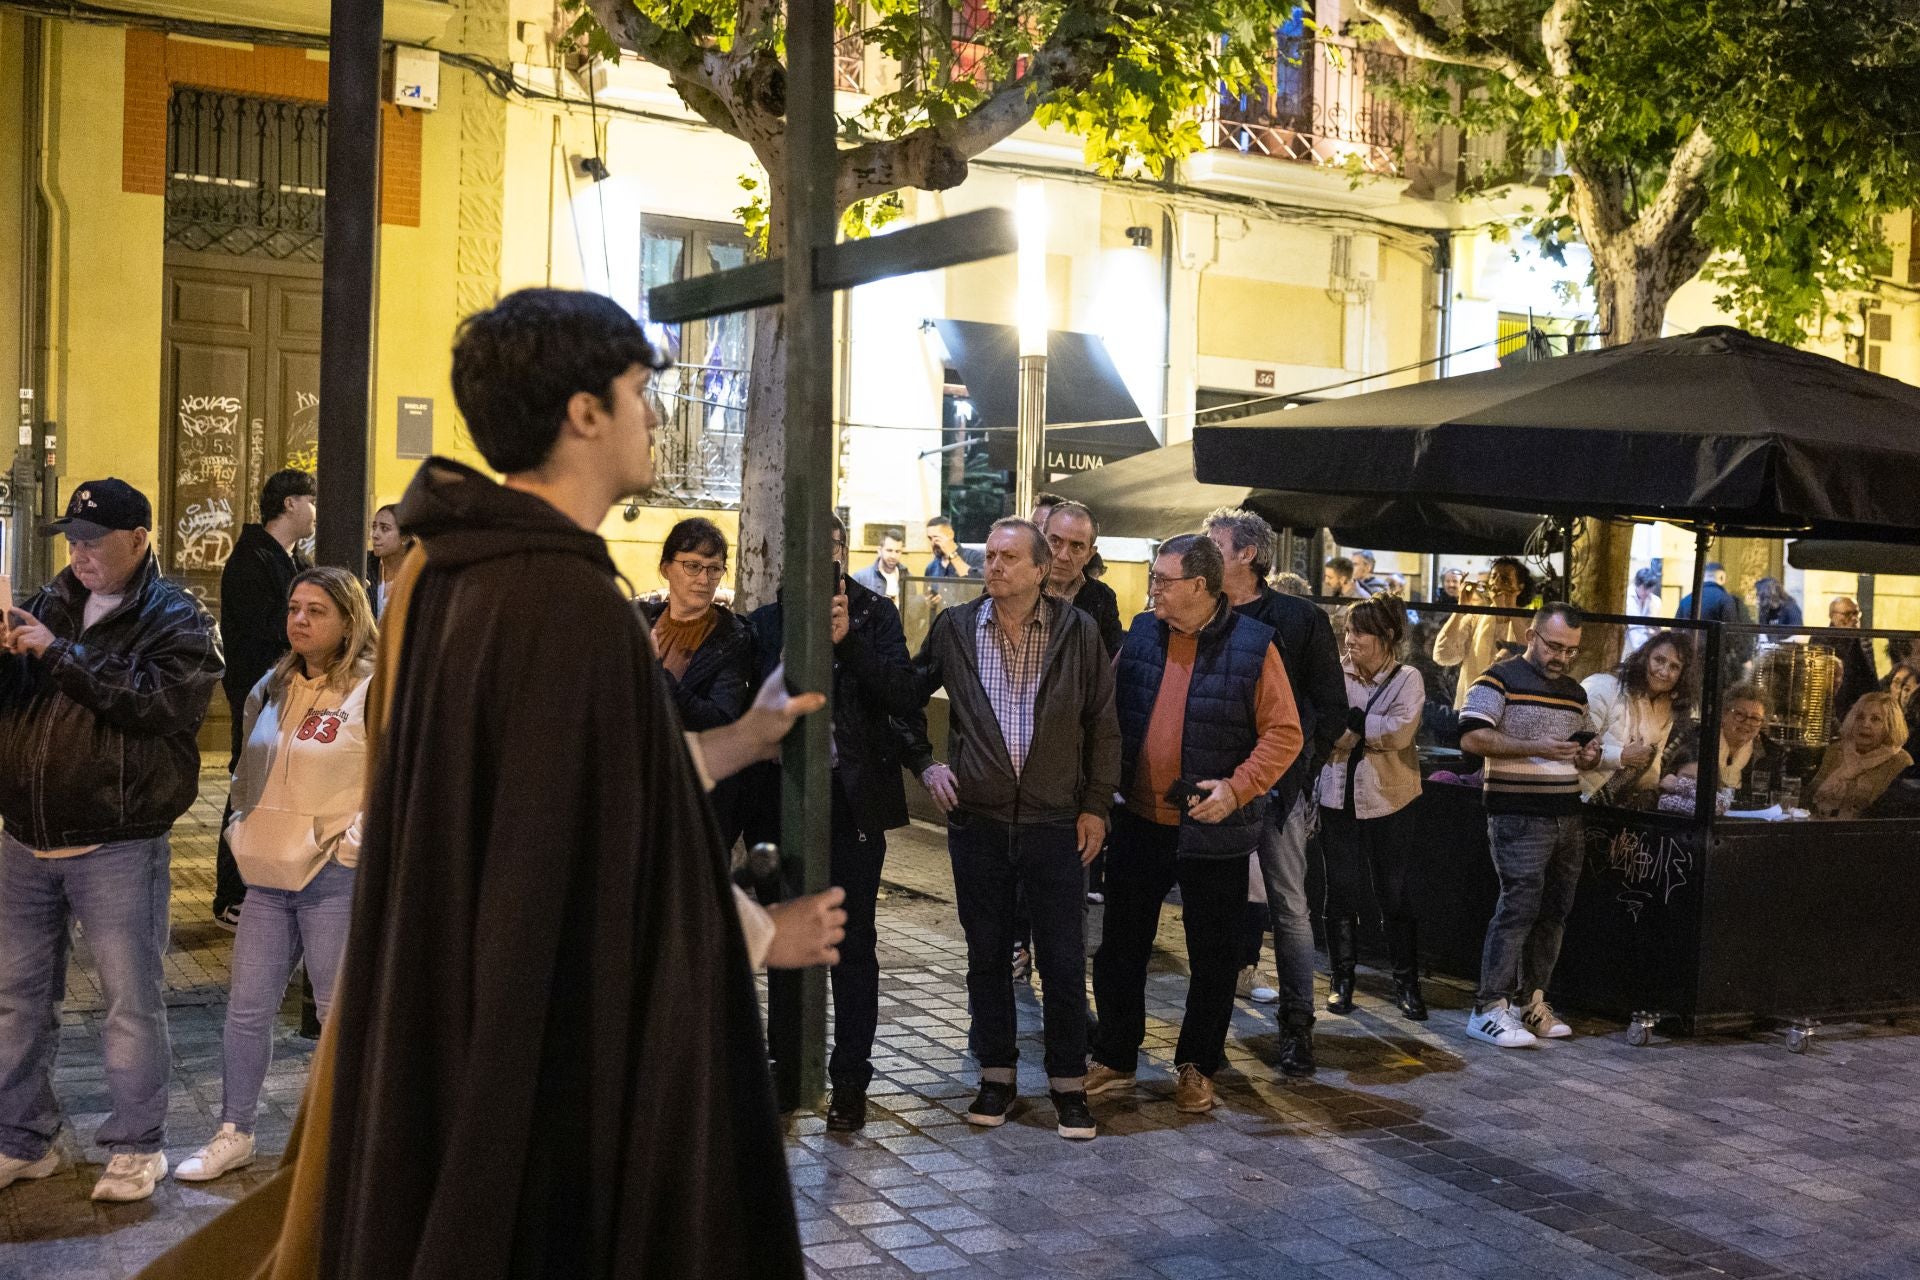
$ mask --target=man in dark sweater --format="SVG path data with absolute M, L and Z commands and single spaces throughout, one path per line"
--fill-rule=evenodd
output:
M 287 650 L 286 617 L 290 581 L 307 564 L 294 554 L 294 545 L 314 534 L 317 490 L 313 474 L 289 468 L 271 475 L 263 487 L 260 503 L 262 523 L 245 525 L 223 570 L 220 589 L 219 620 L 227 662 L 222 684 L 231 712 L 231 770 L 238 759 L 242 745 L 244 705 L 251 690 Z M 246 889 L 227 843 L 223 816 L 213 908 L 216 921 L 229 928 L 235 927 Z
M 1062 499 L 1051 506 L 1041 527 L 1046 534 L 1052 556 L 1046 588 L 1047 594 L 1066 599 L 1093 618 L 1099 629 L 1102 643 L 1110 658 L 1118 653 L 1125 637 L 1114 589 L 1087 575 L 1086 569 L 1094 554 L 1100 526 L 1090 509 L 1079 503 Z
M 1306 885 L 1309 826 L 1313 813 L 1311 783 L 1344 728 L 1347 708 L 1346 688 L 1328 615 L 1305 599 L 1275 591 L 1265 584 L 1272 565 L 1274 537 L 1271 527 L 1260 515 L 1242 508 L 1219 508 L 1208 516 L 1204 528 L 1225 559 L 1225 593 L 1234 610 L 1272 627 L 1306 744 L 1271 794 L 1259 846 L 1278 971 L 1281 1069 L 1289 1077 L 1313 1075 L 1314 949 Z M 1329 934 L 1330 956 L 1337 943 Z

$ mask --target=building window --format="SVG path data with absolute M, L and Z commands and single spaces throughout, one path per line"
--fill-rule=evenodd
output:
M 751 348 L 752 313 L 736 313 L 664 328 L 675 356 L 675 366 L 656 377 L 664 422 L 655 447 L 656 477 L 652 500 L 658 504 L 735 506 L 739 503 Z M 748 259 L 744 231 L 733 225 L 647 215 L 642 217 L 641 280 L 643 289 L 741 267 Z
M 169 100 L 164 241 L 190 250 L 308 262 L 321 261 L 323 243 L 327 109 L 320 105 L 241 96 L 202 89 L 179 88 Z

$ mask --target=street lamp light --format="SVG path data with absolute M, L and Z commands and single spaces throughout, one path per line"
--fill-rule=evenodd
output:
M 1016 441 L 1015 514 L 1023 517 L 1032 511 L 1033 498 L 1039 487 L 1043 460 L 1046 407 L 1046 368 L 1050 310 L 1047 285 L 1047 209 L 1044 182 L 1036 177 L 1019 179 L 1016 192 L 1016 223 L 1018 239 L 1016 304 L 1019 340 L 1019 378 Z

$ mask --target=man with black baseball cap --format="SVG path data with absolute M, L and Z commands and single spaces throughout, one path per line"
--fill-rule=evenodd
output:
M 146 1199 L 166 1170 L 163 1146 L 170 1061 L 161 963 L 168 941 L 169 829 L 196 797 L 199 765 L 197 733 L 224 666 L 215 622 L 189 592 L 162 577 L 149 543 L 152 509 L 144 494 L 111 477 L 77 486 L 62 517 L 41 530 L 68 538 L 71 565 L 0 624 L 0 1013 L 0 1186 L 56 1171 L 59 1120 L 52 1080 L 71 924 L 79 922 L 100 970 L 107 1006 L 104 1028 L 107 1089 L 113 1108 L 94 1138 L 111 1156 L 92 1198 L 119 1202 Z

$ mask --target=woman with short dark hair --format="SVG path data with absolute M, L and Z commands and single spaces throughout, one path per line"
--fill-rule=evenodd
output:
M 1419 985 L 1418 926 L 1409 891 L 1414 844 L 1413 805 L 1421 790 L 1416 741 L 1425 704 L 1425 684 L 1417 669 L 1396 661 L 1407 631 L 1404 605 L 1388 595 L 1357 602 L 1348 614 L 1342 663 L 1349 703 L 1347 726 L 1320 775 L 1317 786 L 1326 869 L 1325 917 L 1332 982 L 1327 1008 L 1338 1015 L 1352 1012 L 1359 912 L 1369 890 L 1381 913 L 1394 975 L 1398 1005 L 1406 1018 L 1422 1022 L 1428 1016 Z
M 715 600 L 728 568 L 728 541 L 723 531 L 709 519 L 692 516 L 675 524 L 665 538 L 659 564 L 668 589 L 664 600 L 640 600 L 637 605 L 650 631 L 685 729 L 698 732 L 733 724 L 746 711 L 754 692 L 755 665 L 751 635 L 743 620 Z M 724 842 L 730 846 L 739 830 L 737 780 L 729 779 L 711 793 Z

